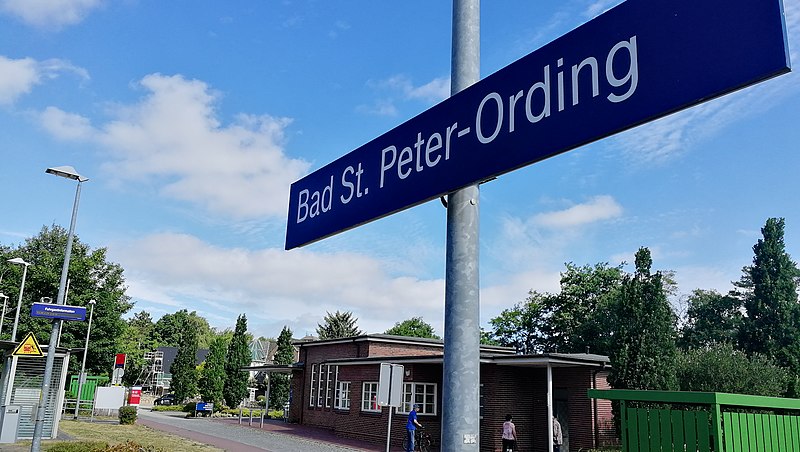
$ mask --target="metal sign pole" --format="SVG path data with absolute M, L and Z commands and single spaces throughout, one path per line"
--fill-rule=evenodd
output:
M 447 206 L 447 223 L 444 354 L 443 367 L 442 452 L 473 451 L 478 449 L 480 388 L 479 331 L 480 298 L 479 293 L 479 203 L 479 190 L 476 184 L 449 194 Z M 479 81 L 479 6 L 480 0 L 453 0 L 453 23 L 451 85 L 451 96 Z

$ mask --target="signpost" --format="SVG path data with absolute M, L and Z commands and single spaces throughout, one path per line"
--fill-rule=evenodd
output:
M 31 310 L 31 316 L 34 317 L 75 321 L 84 321 L 86 317 L 86 307 L 63 305 L 49 303 L 33 302 Z
M 787 72 L 790 68 L 781 0 L 628 0 L 623 3 L 322 168 L 291 185 L 285 249 L 298 247 L 471 185 Z
M 388 406 L 389 410 L 387 434 L 386 451 L 388 452 L 390 448 L 391 429 L 392 421 L 392 412 L 394 407 L 402 406 L 402 393 L 404 366 L 399 364 L 381 363 L 378 386 L 378 396 L 377 401 L 379 406 Z
M 304 245 L 438 197 L 448 194 L 442 440 L 442 451 L 474 450 L 478 443 L 477 397 L 479 385 L 478 342 L 478 183 L 790 71 L 785 22 L 781 0 L 628 0 L 470 87 L 477 77 L 479 0 L 454 0 L 452 96 L 448 99 L 291 185 L 285 246 L 286 250 Z M 548 405 L 548 426 L 553 406 Z

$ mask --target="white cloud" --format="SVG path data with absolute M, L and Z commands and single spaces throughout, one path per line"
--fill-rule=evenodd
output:
M 611 196 L 605 195 L 593 197 L 590 201 L 572 206 L 564 210 L 538 214 L 534 216 L 533 220 L 535 224 L 549 228 L 568 228 L 581 226 L 599 221 L 606 220 L 618 217 L 622 214 L 622 207 Z
M 380 261 L 350 253 L 317 254 L 299 250 L 288 252 L 277 249 L 226 249 L 210 245 L 193 236 L 183 234 L 165 233 L 149 236 L 132 243 L 116 244 L 109 247 L 110 257 L 127 269 L 126 278 L 130 281 L 128 293 L 140 305 L 136 308 L 149 310 L 143 304 L 161 309 L 166 306 L 196 310 L 202 315 L 227 314 L 223 318 L 228 319 L 241 312 L 258 321 L 291 323 L 304 331 L 313 330 L 327 311 L 351 311 L 359 319 L 359 327 L 368 332 L 382 332 L 397 321 L 420 315 L 442 332 L 444 281 L 389 276 Z
M 369 114 L 385 116 L 395 116 L 398 112 L 396 103 L 400 101 L 420 100 L 431 106 L 449 97 L 450 91 L 450 77 L 441 77 L 416 87 L 408 76 L 400 74 L 381 80 L 367 80 L 367 86 L 380 93 L 385 93 L 385 97 L 376 100 L 373 105 L 361 105 L 357 107 L 357 111 Z
M 14 60 L 0 56 L 0 104 L 10 104 L 17 100 L 21 95 L 29 93 L 34 86 L 40 82 L 41 77 L 37 62 L 31 58 L 27 58 Z
M 744 119 L 755 116 L 800 92 L 800 75 L 793 72 L 738 91 L 641 126 L 616 136 L 609 141 L 613 147 L 621 149 L 627 160 L 636 165 L 646 165 L 661 164 L 675 159 L 727 128 Z M 800 0 L 786 0 L 784 4 L 790 54 L 790 59 L 797 61 L 800 54 L 791 44 L 800 41 Z
M 21 96 L 30 93 L 34 86 L 42 83 L 43 78 L 52 79 L 57 78 L 61 73 L 70 72 L 77 75 L 83 79 L 89 79 L 88 73 L 82 68 L 77 67 L 65 61 L 57 59 L 51 59 L 39 62 L 31 58 L 11 59 L 0 55 L 0 104 L 8 105 L 13 103 Z
M 66 25 L 71 25 L 81 22 L 90 12 L 103 4 L 103 0 L 0 0 L 0 10 L 7 14 L 14 16 L 30 25 L 43 28 L 50 27 L 58 29 Z
M 202 81 L 186 79 L 179 75 L 171 76 L 152 74 L 143 78 L 140 84 L 148 94 L 136 104 L 116 108 L 113 114 L 117 117 L 99 126 L 93 126 L 88 118 L 51 107 L 41 114 L 42 126 L 58 138 L 93 142 L 109 152 L 105 170 L 114 173 L 118 182 L 150 183 L 160 187 L 161 194 L 171 198 L 201 205 L 212 213 L 242 219 L 286 215 L 289 185 L 309 169 L 308 162 L 289 158 L 283 153 L 284 131 L 291 121 L 285 118 L 240 114 L 231 125 L 223 125 L 216 115 L 215 106 L 218 96 Z

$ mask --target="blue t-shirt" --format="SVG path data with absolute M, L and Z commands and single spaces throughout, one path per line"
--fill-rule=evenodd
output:
M 406 425 L 407 430 L 415 430 L 416 426 L 415 422 L 417 419 L 417 414 L 416 410 L 412 409 L 408 416 L 407 427 Z

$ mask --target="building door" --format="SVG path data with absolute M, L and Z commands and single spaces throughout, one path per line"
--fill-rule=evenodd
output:
M 566 397 L 562 398 L 554 399 L 554 414 L 561 425 L 562 429 L 563 443 L 561 447 L 561 452 L 569 452 L 569 421 L 568 423 L 569 416 L 568 405 Z M 556 396 L 558 396 L 558 391 L 556 391 Z

